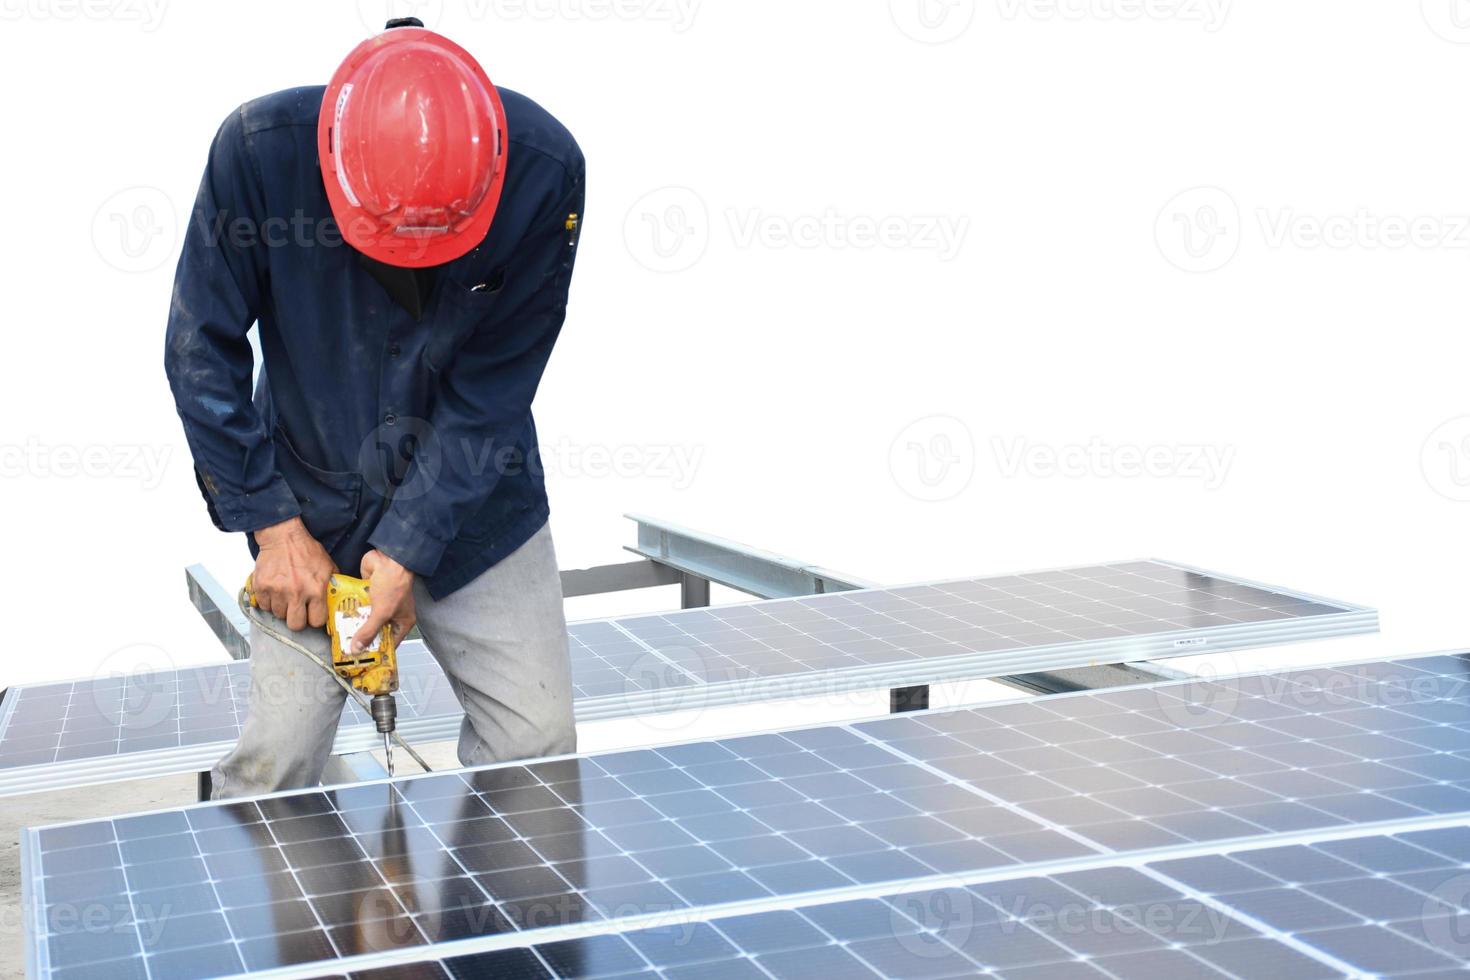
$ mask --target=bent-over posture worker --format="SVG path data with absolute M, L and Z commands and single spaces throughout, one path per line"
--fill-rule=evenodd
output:
M 290 89 L 246 103 L 227 118 L 215 137 L 179 262 L 167 332 L 166 368 L 211 517 L 220 530 L 247 533 L 256 561 L 252 585 L 259 604 L 327 662 L 325 587 L 334 570 L 369 579 L 374 610 L 353 642 L 368 644 L 386 622 L 402 635 L 416 622 L 465 711 L 458 756 L 466 766 L 575 750 L 566 629 L 531 404 L 564 318 L 583 206 L 584 158 L 567 129 L 530 99 L 495 87 L 467 51 L 407 18 L 355 48 L 327 86 Z M 258 629 L 252 638 L 250 702 L 239 744 L 212 772 L 213 796 L 223 798 L 315 785 L 325 768 L 345 697 L 331 676 Z M 256 323 L 263 363 L 252 392 L 253 356 L 247 333 Z

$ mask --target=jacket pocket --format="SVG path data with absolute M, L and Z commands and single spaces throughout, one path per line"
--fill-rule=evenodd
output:
M 440 373 L 451 363 L 455 354 L 479 325 L 492 313 L 504 290 L 506 272 L 501 268 L 482 281 L 466 282 L 452 278 L 444 283 L 441 304 L 432 324 L 432 333 L 425 350 L 425 361 L 431 372 Z
M 302 510 L 302 520 L 311 533 L 329 553 L 345 538 L 356 522 L 362 495 L 363 479 L 359 473 L 329 471 L 307 462 L 295 448 L 283 428 L 277 425 L 274 436 L 278 469 L 294 493 Z

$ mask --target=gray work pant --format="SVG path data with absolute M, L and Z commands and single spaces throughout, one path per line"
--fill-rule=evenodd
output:
M 414 585 L 418 626 L 465 712 L 458 744 L 459 762 L 468 766 L 574 752 L 575 740 L 568 645 L 559 574 L 549 527 L 543 527 L 522 547 L 452 595 L 435 601 L 420 582 Z M 305 661 L 303 655 L 256 629 L 251 637 L 251 681 L 248 712 L 238 744 L 212 771 L 212 798 L 225 799 L 318 785 L 328 760 L 346 695 L 327 672 Z M 310 629 L 291 634 L 283 622 L 261 611 L 257 612 L 329 664 L 330 643 L 324 631 Z

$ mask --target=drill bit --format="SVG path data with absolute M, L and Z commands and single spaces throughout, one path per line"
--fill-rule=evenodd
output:
M 370 712 L 376 724 L 376 728 L 383 736 L 387 770 L 390 777 L 395 776 L 391 743 L 391 737 L 396 729 L 396 702 L 392 695 L 376 695 L 372 700 Z

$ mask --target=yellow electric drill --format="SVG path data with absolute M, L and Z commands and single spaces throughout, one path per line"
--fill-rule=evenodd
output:
M 337 573 L 330 578 L 327 593 L 328 618 L 327 631 L 330 637 L 333 666 L 337 673 L 371 698 L 371 714 L 378 732 L 383 735 L 386 760 L 392 774 L 391 735 L 396 728 L 396 701 L 393 695 L 399 686 L 396 658 L 396 642 L 392 624 L 385 624 L 372 644 L 358 654 L 351 653 L 351 639 L 366 622 L 371 612 L 369 582 Z
M 371 698 L 370 712 L 378 732 L 382 734 L 388 771 L 394 773 L 391 738 L 396 728 L 396 702 L 394 695 L 399 686 L 396 658 L 396 638 L 391 624 L 385 625 L 372 645 L 357 655 L 351 649 L 352 638 L 368 619 L 372 609 L 368 581 L 336 573 L 330 578 L 327 590 L 327 630 L 331 643 L 331 669 L 347 684 Z M 258 608 L 251 577 L 246 583 L 251 605 Z M 296 646 L 289 638 L 277 636 L 281 641 Z

